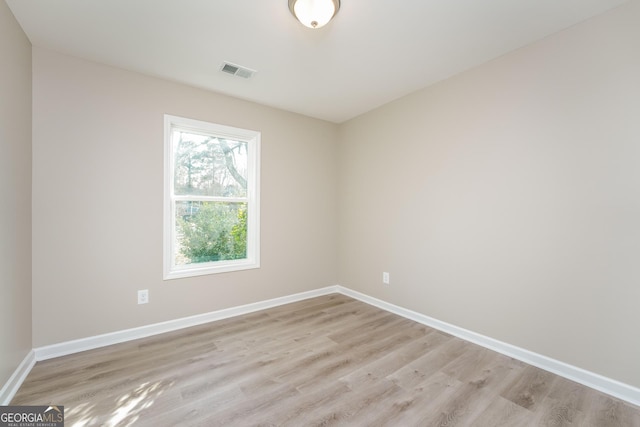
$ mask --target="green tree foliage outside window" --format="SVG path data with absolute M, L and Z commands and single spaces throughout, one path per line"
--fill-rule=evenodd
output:
M 179 249 L 182 259 L 177 263 L 182 264 L 200 263 L 242 259 L 247 258 L 247 203 L 240 200 L 247 198 L 247 142 L 235 141 L 176 129 L 175 164 L 174 185 L 176 196 L 182 196 L 182 200 L 176 202 L 176 227 Z M 235 200 L 225 201 L 226 197 Z
M 210 262 L 214 261 L 244 259 L 247 255 L 247 213 L 246 204 L 228 203 L 204 202 L 198 206 L 197 212 L 179 219 L 179 227 L 183 237 L 181 243 L 181 253 L 193 263 Z

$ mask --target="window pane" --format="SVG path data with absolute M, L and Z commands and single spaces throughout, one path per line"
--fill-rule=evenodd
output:
M 247 255 L 247 203 L 241 203 L 184 201 L 176 202 L 176 241 L 175 265 L 182 265 L 229 260 L 245 259 Z
M 237 197 L 245 197 L 247 193 L 247 142 L 237 141 L 209 136 L 176 129 L 172 133 L 174 152 L 174 191 L 176 195 L 191 195 Z
M 259 203 L 260 153 L 260 132 L 180 117 L 165 115 L 164 120 L 164 162 L 165 177 L 164 202 L 163 271 L 165 280 L 251 269 L 260 268 L 260 207 Z

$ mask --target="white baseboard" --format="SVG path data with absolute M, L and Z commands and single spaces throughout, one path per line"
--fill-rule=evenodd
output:
M 14 396 L 35 364 L 36 362 L 35 353 L 32 349 L 23 360 L 0 391 L 0 405 L 4 406 L 9 405 Z
M 471 331 L 389 303 L 361 293 L 342 286 L 337 286 L 337 292 L 433 328 L 447 333 L 473 343 L 500 353 L 558 375 L 638 406 L 640 406 L 640 389 L 635 387 L 551 358 Z
M 244 305 L 202 314 L 139 327 L 55 344 L 34 349 L 36 360 L 40 361 L 102 347 L 173 331 L 245 314 L 315 297 L 338 292 L 336 285 L 328 287 Z
M 447 333 L 548 371 L 633 404 L 640 407 L 640 389 L 603 376 L 530 351 L 456 326 L 378 299 L 342 286 L 336 285 L 315 290 L 272 299 L 188 317 L 116 332 L 36 348 L 29 353 L 0 392 L 0 405 L 5 405 L 9 403 L 36 362 L 88 350 L 138 339 L 249 313 L 332 293 L 340 293 L 387 311 Z

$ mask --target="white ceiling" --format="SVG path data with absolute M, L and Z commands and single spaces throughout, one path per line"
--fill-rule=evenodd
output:
M 322 29 L 314 30 L 302 26 L 290 14 L 286 0 L 6 0 L 33 45 L 123 68 L 157 76 L 314 117 L 340 123 L 404 95 L 456 74 L 622 4 L 625 0 L 343 0 L 341 9 L 332 22 Z M 224 60 L 259 71 L 248 80 L 221 73 L 219 69 Z

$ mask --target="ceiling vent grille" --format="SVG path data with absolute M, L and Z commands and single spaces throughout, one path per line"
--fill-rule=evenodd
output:
M 234 64 L 228 62 L 224 62 L 221 67 L 220 70 L 225 73 L 239 77 L 247 79 L 252 77 L 256 71 L 251 69 Z

